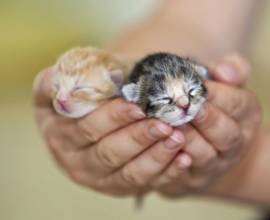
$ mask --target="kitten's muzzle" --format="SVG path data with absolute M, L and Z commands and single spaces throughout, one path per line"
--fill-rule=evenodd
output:
M 57 103 L 60 108 L 63 112 L 70 113 L 70 110 L 68 104 L 68 99 L 57 99 Z
M 177 101 L 177 105 L 186 112 L 189 108 L 190 106 L 190 102 L 187 96 L 181 96 Z

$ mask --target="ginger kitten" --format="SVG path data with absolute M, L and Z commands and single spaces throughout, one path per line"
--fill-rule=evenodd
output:
M 54 67 L 55 76 L 53 80 L 53 89 L 54 93 L 53 102 L 53 106 L 58 113 L 66 117 L 73 118 L 77 118 L 82 117 L 91 112 L 105 102 L 112 98 L 120 95 L 120 88 L 126 80 L 130 68 L 128 64 L 121 61 L 116 58 L 109 53 L 99 49 L 91 47 L 87 47 L 85 48 L 78 48 L 72 49 L 60 57 Z

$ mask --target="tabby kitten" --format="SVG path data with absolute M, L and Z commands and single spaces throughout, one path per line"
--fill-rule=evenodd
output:
M 76 48 L 69 51 L 62 55 L 54 66 L 53 69 L 55 76 L 53 80 L 53 89 L 54 93 L 53 98 L 53 106 L 58 113 L 66 117 L 73 118 L 77 118 L 82 117 L 91 112 L 101 105 L 103 103 L 116 96 L 120 96 L 120 88 L 127 79 L 128 72 L 130 72 L 129 65 L 117 59 L 110 54 L 97 48 L 88 47 L 86 48 Z
M 148 116 L 157 118 L 173 126 L 180 126 L 193 120 L 207 98 L 207 90 L 203 83 L 203 80 L 208 78 L 208 70 L 205 66 L 201 65 L 190 59 L 180 57 L 176 55 L 168 53 L 156 53 L 146 57 L 137 63 L 132 71 L 129 79 L 129 83 L 122 87 L 122 94 L 126 100 L 139 104 L 147 114 Z

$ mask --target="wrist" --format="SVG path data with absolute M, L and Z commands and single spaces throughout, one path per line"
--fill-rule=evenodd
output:
M 234 166 L 229 170 L 221 177 L 218 180 L 209 190 L 206 194 L 207 196 L 230 200 L 247 203 L 257 204 L 255 205 L 269 207 L 270 202 L 268 196 L 267 197 L 269 187 L 266 188 L 265 185 L 269 184 L 267 178 L 263 182 L 263 176 L 262 178 L 264 172 L 262 168 L 268 164 L 264 164 L 262 156 L 265 157 L 264 154 L 265 153 L 263 149 L 265 145 L 265 131 L 260 131 L 255 141 L 252 146 L 245 155 L 239 163 Z

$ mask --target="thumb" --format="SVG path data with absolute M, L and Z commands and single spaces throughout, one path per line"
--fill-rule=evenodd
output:
M 52 79 L 55 74 L 54 73 L 53 68 L 47 68 L 39 73 L 34 80 L 33 87 L 34 96 L 34 100 L 35 104 L 42 105 L 46 105 L 51 102 L 52 95 Z
M 213 78 L 218 81 L 223 82 L 227 84 L 236 86 L 240 86 L 244 85 L 247 81 L 249 77 L 251 71 L 251 67 L 249 63 L 246 59 L 239 55 L 235 54 L 227 56 L 217 64 L 212 67 L 214 68 L 210 68 L 210 71 Z

